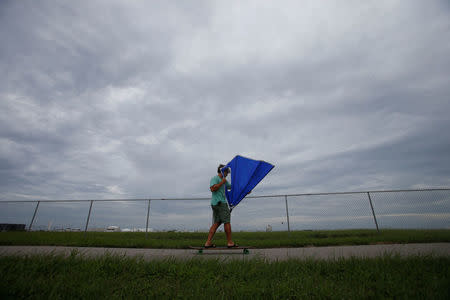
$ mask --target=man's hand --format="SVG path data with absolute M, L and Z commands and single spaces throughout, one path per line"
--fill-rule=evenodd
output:
M 214 185 L 210 187 L 211 192 L 214 192 L 218 190 L 221 186 L 227 182 L 226 178 L 224 177 L 223 177 L 220 183 Z

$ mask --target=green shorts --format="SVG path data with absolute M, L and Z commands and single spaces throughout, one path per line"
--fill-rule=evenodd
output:
M 213 211 L 213 215 L 214 223 L 220 223 L 218 224 L 225 223 L 230 223 L 230 211 L 227 204 L 223 202 L 220 202 L 216 205 L 211 205 Z

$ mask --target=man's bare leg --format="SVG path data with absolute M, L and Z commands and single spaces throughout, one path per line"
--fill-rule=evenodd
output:
M 224 227 L 226 233 L 227 241 L 227 245 L 229 246 L 233 246 L 234 244 L 232 240 L 231 233 L 231 225 L 230 223 L 226 223 L 225 222 Z
M 212 243 L 211 242 L 214 235 L 217 229 L 220 225 L 220 223 L 214 223 L 210 228 L 208 238 L 205 244 L 205 246 L 210 246 Z

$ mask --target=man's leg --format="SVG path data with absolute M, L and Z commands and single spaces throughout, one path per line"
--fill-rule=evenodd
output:
M 205 246 L 210 246 L 212 243 L 211 242 L 214 235 L 217 229 L 220 225 L 220 223 L 214 223 L 210 228 L 208 238 L 205 244 Z
M 230 223 L 226 223 L 225 222 L 224 227 L 226 233 L 227 241 L 227 245 L 229 246 L 233 246 L 234 244 L 232 240 L 231 233 L 231 225 Z

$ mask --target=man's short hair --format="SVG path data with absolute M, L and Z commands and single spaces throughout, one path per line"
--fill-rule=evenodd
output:
M 218 166 L 217 173 L 221 173 L 221 169 L 226 166 L 222 164 L 221 164 Z
M 228 175 L 231 171 L 229 167 L 225 168 L 227 169 L 222 169 L 226 166 L 225 165 L 221 165 L 223 164 L 219 165 L 218 169 L 218 173 L 221 174 L 221 171 L 226 172 L 227 172 Z

